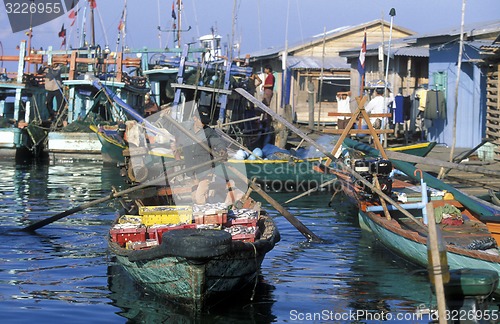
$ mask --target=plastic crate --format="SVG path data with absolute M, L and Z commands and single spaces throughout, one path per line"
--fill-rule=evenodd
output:
M 257 224 L 258 219 L 256 218 L 238 218 L 234 219 L 231 219 L 228 221 L 226 226 L 240 225 L 251 226 L 255 227 Z
M 250 233 L 248 234 L 237 234 L 232 236 L 232 239 L 236 241 L 251 242 L 255 242 L 256 237 L 256 233 Z
M 199 212 L 200 213 L 194 213 L 193 217 L 194 219 L 195 224 L 226 224 L 228 220 L 226 211 L 222 211 L 214 214 L 207 214 Z
M 139 209 L 139 213 L 142 217 L 142 223 L 147 226 L 155 225 L 160 224 L 176 224 L 185 223 L 190 224 L 193 220 L 193 212 L 191 206 L 140 206 Z
M 110 231 L 111 238 L 113 242 L 117 242 L 120 246 L 124 247 L 127 242 L 137 242 L 142 241 L 142 242 L 146 241 L 146 228 L 143 226 L 132 226 L 124 227 L 120 225 L 115 225 Z
M 145 241 L 140 241 L 135 242 L 129 241 L 126 243 L 126 248 L 129 249 L 136 250 L 140 250 L 150 248 L 158 245 L 159 243 L 155 240 L 148 240 L 148 239 Z
M 162 243 L 162 237 L 163 233 L 174 230 L 178 230 L 192 228 L 196 228 L 197 224 L 182 224 L 184 225 L 170 226 L 167 225 L 163 226 L 158 226 L 150 227 L 147 229 L 148 237 L 149 239 L 157 241 L 159 245 L 160 244 Z

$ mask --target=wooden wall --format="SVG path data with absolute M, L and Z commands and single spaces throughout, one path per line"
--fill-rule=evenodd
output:
M 500 81 L 499 76 L 500 64 L 497 62 L 496 64 L 492 64 L 487 72 L 486 89 L 486 104 L 487 108 L 486 110 L 487 114 L 486 119 L 486 137 L 492 139 L 492 143 L 496 145 L 494 157 L 495 160 L 500 161 L 500 147 L 499 149 L 500 141 L 500 102 L 499 97 Z

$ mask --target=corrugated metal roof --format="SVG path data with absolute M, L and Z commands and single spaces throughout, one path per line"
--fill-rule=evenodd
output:
M 397 48 L 391 50 L 395 56 L 399 56 L 418 57 L 429 57 L 429 48 L 427 47 L 400 47 L 402 48 Z
M 491 45 L 492 43 L 492 41 L 470 41 L 468 42 L 463 42 L 467 45 L 478 50 L 482 47 L 485 46 Z
M 321 57 L 314 57 L 292 56 L 287 56 L 287 67 L 291 69 L 321 69 L 322 65 L 324 69 L 344 69 L 348 70 L 350 67 L 345 58 L 339 57 L 325 57 L 324 59 Z
M 379 24 L 383 22 L 384 24 L 389 25 L 389 23 L 382 19 L 379 19 L 371 21 L 352 26 L 344 26 L 328 31 L 324 34 L 325 33 L 318 34 L 311 37 L 305 39 L 299 42 L 296 42 L 288 47 L 288 52 L 293 52 L 297 50 L 323 41 L 325 35 L 327 40 L 332 38 L 340 36 L 358 29 L 362 29 L 375 24 Z M 286 49 L 284 46 L 273 46 L 265 49 L 250 53 L 251 58 L 261 58 L 270 56 L 273 57 L 277 56 Z M 393 28 L 397 28 L 410 34 L 415 33 L 410 30 L 400 26 L 393 26 Z
M 500 31 L 500 20 L 495 20 L 493 21 L 474 23 L 464 25 L 464 31 L 467 37 L 472 37 L 478 35 L 494 33 Z M 418 35 L 418 39 L 430 38 L 434 37 L 447 36 L 456 36 L 460 35 L 461 28 L 459 25 L 458 27 L 447 29 L 438 30 L 434 32 L 427 34 Z

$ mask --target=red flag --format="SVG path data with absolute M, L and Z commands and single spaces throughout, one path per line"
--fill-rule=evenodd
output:
M 66 29 L 64 28 L 64 24 L 63 24 L 59 33 L 58 34 L 59 37 L 65 38 L 66 36 Z
M 127 7 L 125 6 L 122 11 L 122 13 L 118 27 L 118 29 L 120 32 L 125 33 L 125 29 L 126 25 L 125 26 L 127 11 L 126 13 L 126 9 Z
M 364 38 L 360 52 L 359 58 L 358 61 L 358 72 L 359 72 L 361 76 L 365 74 L 365 65 L 366 47 L 366 32 L 365 30 L 364 37 Z
M 64 24 L 63 24 L 59 33 L 58 34 L 59 37 L 63 38 L 62 45 L 61 43 L 61 48 L 65 46 L 66 44 L 66 29 L 64 28 Z
M 172 10 L 171 15 L 173 19 L 174 19 L 178 18 L 176 16 L 175 9 L 175 5 L 173 1 L 172 3 Z
M 97 7 L 96 0 L 89 0 L 90 7 L 91 9 L 95 9 Z

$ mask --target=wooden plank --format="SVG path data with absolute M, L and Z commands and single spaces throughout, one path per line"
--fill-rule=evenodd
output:
M 345 129 L 325 129 L 321 132 L 331 134 L 336 134 L 338 135 L 343 133 Z M 370 131 L 367 129 L 352 129 L 348 132 L 351 134 L 370 134 Z M 389 134 L 394 133 L 394 129 L 380 129 L 375 131 L 378 134 L 382 134 L 380 133 Z
M 230 95 L 232 92 L 231 90 L 227 90 L 203 86 L 191 85 L 185 84 L 173 83 L 170 85 L 174 88 L 180 88 L 196 90 L 210 92 L 226 94 Z
M 332 112 L 328 112 L 328 116 L 337 116 L 352 117 L 352 114 L 350 113 L 344 113 Z M 375 118 L 392 117 L 392 114 L 390 113 L 381 113 L 379 114 L 371 114 L 368 116 Z
M 496 125 L 489 122 L 487 122 L 486 125 L 487 128 L 491 128 L 493 129 L 500 130 L 500 125 L 496 124 Z

